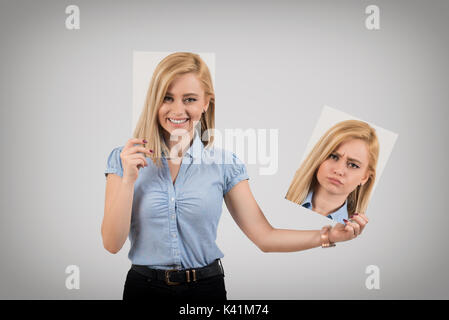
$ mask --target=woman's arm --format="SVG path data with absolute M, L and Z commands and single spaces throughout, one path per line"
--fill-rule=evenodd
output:
M 264 215 L 253 196 L 249 186 L 248 180 L 243 180 L 233 187 L 224 197 L 228 210 L 235 221 L 240 228 L 250 240 L 254 243 L 264 252 L 291 252 L 304 250 L 321 246 L 321 239 L 320 230 L 300 230 L 278 229 L 271 226 Z M 363 229 L 366 223 L 363 223 L 363 218 L 359 217 L 353 222 L 348 222 L 346 226 L 339 224 L 332 229 L 329 235 L 330 242 L 337 242 L 349 240 L 355 238 Z
M 130 230 L 131 213 L 134 191 L 134 183 L 126 181 L 126 180 L 114 174 L 108 174 L 106 183 L 105 206 L 104 215 L 101 230 L 104 248 L 114 254 L 119 252 L 125 242 Z

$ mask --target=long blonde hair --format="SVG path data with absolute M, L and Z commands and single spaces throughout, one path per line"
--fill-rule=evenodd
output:
M 213 135 L 209 134 L 215 127 L 215 122 L 214 118 L 215 110 L 215 95 L 211 75 L 206 63 L 197 54 L 186 52 L 179 52 L 168 55 L 156 67 L 149 85 L 144 106 L 133 134 L 133 138 L 145 139 L 149 142 L 144 146 L 154 151 L 151 157 L 154 163 L 160 167 L 162 164 L 161 159 L 162 153 L 169 154 L 169 150 L 163 138 L 162 129 L 158 121 L 158 110 L 162 104 L 168 88 L 170 84 L 177 76 L 188 73 L 194 73 L 200 81 L 204 89 L 206 98 L 209 97 L 210 101 L 206 112 L 202 114 L 200 123 L 201 127 L 200 138 L 206 147 L 213 145 Z
M 347 196 L 347 203 L 348 213 L 350 217 L 355 213 L 365 213 L 368 205 L 370 196 L 376 177 L 376 169 L 379 151 L 379 142 L 375 130 L 365 122 L 354 120 L 347 120 L 338 123 L 332 127 L 321 137 L 295 174 L 285 198 L 301 205 L 310 191 L 314 189 L 318 182 L 316 176 L 319 167 L 338 147 L 342 143 L 351 139 L 359 139 L 365 141 L 368 147 L 369 160 L 368 167 L 369 178 L 363 186 L 359 186 Z

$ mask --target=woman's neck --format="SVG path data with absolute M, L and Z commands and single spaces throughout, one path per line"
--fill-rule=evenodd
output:
M 170 158 L 182 157 L 191 145 L 192 145 L 193 141 L 193 133 L 189 133 L 184 136 L 174 136 L 178 139 L 174 140 L 171 140 L 169 135 L 168 133 L 164 135 L 164 139 L 169 151 Z
M 342 195 L 338 195 L 329 193 L 325 189 L 318 185 L 313 194 L 312 201 L 312 209 L 313 211 L 326 216 L 334 212 L 340 208 L 345 202 L 348 196 Z

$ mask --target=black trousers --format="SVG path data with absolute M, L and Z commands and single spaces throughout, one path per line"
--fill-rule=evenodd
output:
M 165 281 L 154 279 L 150 279 L 132 269 L 128 271 L 123 293 L 123 300 L 129 301 L 134 300 L 166 300 L 168 299 L 182 301 L 205 301 L 214 302 L 227 300 L 224 279 L 224 275 L 222 274 L 188 283 L 183 283 L 176 285 L 168 285 Z

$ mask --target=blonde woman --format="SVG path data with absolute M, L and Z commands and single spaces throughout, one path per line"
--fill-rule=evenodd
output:
M 147 94 L 145 105 L 132 138 L 125 145 L 113 149 L 107 161 L 105 207 L 101 231 L 104 248 L 112 253 L 118 253 L 129 236 L 131 246 L 128 256 L 133 264 L 127 275 L 123 293 L 123 300 L 138 299 L 177 298 L 189 300 L 227 300 L 223 269 L 220 259 L 224 256 L 215 243 L 217 227 L 221 213 L 223 200 L 236 223 L 252 242 L 264 252 L 290 252 L 331 245 L 335 242 L 352 239 L 361 233 L 368 221 L 362 216 L 346 226 L 304 231 L 277 229 L 271 226 L 260 209 L 250 190 L 246 166 L 232 153 L 212 146 L 214 125 L 215 97 L 209 70 L 201 58 L 194 53 L 174 53 L 163 59 L 155 69 Z
M 346 120 L 338 123 L 328 130 L 319 140 L 297 171 L 286 195 L 286 199 L 290 200 L 338 222 L 345 224 L 349 220 L 361 213 L 365 213 L 367 208 L 370 196 L 376 177 L 376 169 L 379 151 L 379 144 L 375 130 L 367 123 L 355 120 Z

